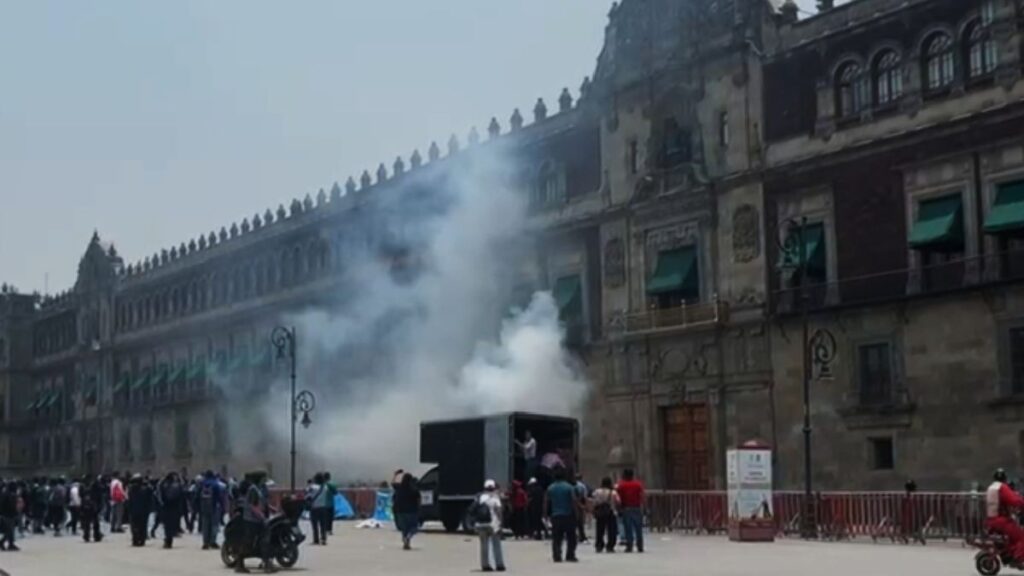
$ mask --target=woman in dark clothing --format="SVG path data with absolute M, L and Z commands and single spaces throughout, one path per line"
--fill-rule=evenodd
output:
M 403 549 L 407 550 L 411 549 L 411 540 L 418 530 L 419 524 L 420 492 L 415 479 L 411 474 L 399 471 L 393 484 L 394 491 L 393 512 L 402 534 Z M 398 476 L 401 475 L 400 482 Z
M 149 519 L 154 507 L 154 496 L 151 486 L 143 481 L 141 476 L 136 474 L 129 482 L 127 507 L 132 539 L 132 546 L 139 547 L 145 546 L 147 538 L 147 527 Z

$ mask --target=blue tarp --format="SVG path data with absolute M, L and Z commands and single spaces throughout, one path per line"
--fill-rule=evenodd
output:
M 355 514 L 354 510 L 344 495 L 339 492 L 334 496 L 334 515 L 335 519 L 351 519 L 355 518 Z
M 373 519 L 382 522 L 393 522 L 392 507 L 392 493 L 388 491 L 378 491 L 376 497 L 375 509 Z

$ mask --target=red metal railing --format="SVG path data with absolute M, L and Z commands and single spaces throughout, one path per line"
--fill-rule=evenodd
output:
M 985 535 L 984 522 L 985 515 L 983 495 L 975 493 L 827 492 L 812 495 L 811 509 L 818 538 L 830 540 L 864 538 L 904 543 L 925 543 L 929 540 L 971 539 Z M 677 531 L 699 534 L 717 534 L 726 532 L 728 527 L 728 500 L 725 491 L 649 491 L 647 495 L 646 522 L 648 528 L 658 532 Z M 773 494 L 773 519 L 779 536 L 795 536 L 801 534 L 805 498 L 802 492 L 781 491 Z M 373 488 L 355 488 L 341 490 L 352 506 L 358 519 L 373 516 L 377 490 Z M 271 494 L 272 503 L 277 505 L 288 490 L 274 490 Z
M 969 539 L 984 535 L 984 504 L 981 494 L 963 493 L 832 492 L 814 494 L 810 509 L 819 538 L 833 540 L 869 537 L 876 541 L 885 539 L 905 543 L 924 543 L 930 539 Z M 722 533 L 728 528 L 727 497 L 726 492 L 685 492 L 655 491 L 648 493 L 648 528 L 657 531 L 683 531 L 697 533 Z M 773 499 L 773 515 L 779 536 L 800 534 L 803 521 L 805 496 L 798 492 L 775 492 Z

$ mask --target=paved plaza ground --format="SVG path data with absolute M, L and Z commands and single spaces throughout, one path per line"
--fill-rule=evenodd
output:
M 771 544 L 735 544 L 722 537 L 650 534 L 647 553 L 640 555 L 596 555 L 590 545 L 581 549 L 579 565 L 551 564 L 547 543 L 506 541 L 505 553 L 510 574 L 550 574 L 609 576 L 688 575 L 703 576 L 966 576 L 973 574 L 973 551 L 954 544 L 930 544 L 926 547 L 863 543 L 812 543 L 789 539 Z M 224 575 L 232 573 L 221 565 L 218 551 L 201 551 L 198 536 L 184 536 L 171 551 L 160 549 L 160 542 L 152 541 L 143 549 L 130 548 L 128 535 L 115 535 L 100 544 L 86 544 L 76 537 L 34 536 L 21 541 L 22 553 L 0 552 L 0 570 L 12 576 L 67 576 Z M 402 552 L 398 535 L 393 530 L 359 530 L 350 523 L 336 525 L 335 536 L 326 548 L 303 545 L 296 569 L 279 574 L 398 575 L 466 575 L 477 571 L 478 542 L 470 537 L 431 532 L 418 535 L 412 551 Z

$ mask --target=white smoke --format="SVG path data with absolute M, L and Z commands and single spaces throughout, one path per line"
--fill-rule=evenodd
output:
M 391 210 L 400 214 L 401 227 L 412 235 L 425 259 L 422 271 L 411 284 L 395 283 L 389 269 L 370 254 L 344 256 L 351 282 L 331 310 L 317 310 L 286 319 L 299 331 L 300 387 L 311 387 L 319 398 L 312 428 L 301 433 L 302 470 L 327 469 L 344 480 L 384 479 L 396 468 L 412 468 L 418 462 L 419 422 L 518 410 L 580 417 L 589 387 L 563 346 L 564 334 L 551 293 L 536 293 L 525 310 L 508 312 L 520 256 L 536 253 L 526 225 L 525 195 L 508 184 L 514 180 L 497 152 L 475 151 L 443 181 L 449 201 L 441 211 Z M 343 367 L 328 375 L 313 368 L 326 359 Z M 278 422 L 284 394 L 267 407 L 276 415 L 267 421 Z M 277 432 L 286 439 L 286 421 Z

